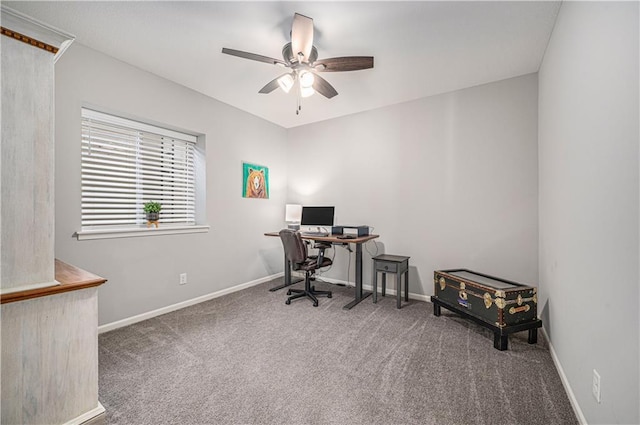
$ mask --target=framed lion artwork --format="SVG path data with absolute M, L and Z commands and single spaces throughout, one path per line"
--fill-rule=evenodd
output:
M 268 167 L 258 165 L 249 163 L 243 162 L 243 197 L 248 198 L 256 198 L 269 199 L 269 178 Z

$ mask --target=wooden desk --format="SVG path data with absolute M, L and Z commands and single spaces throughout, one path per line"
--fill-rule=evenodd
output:
M 362 236 L 350 239 L 344 239 L 338 238 L 339 235 L 318 236 L 312 235 L 306 235 L 301 233 L 303 239 L 334 244 L 355 244 L 356 261 L 355 274 L 355 299 L 343 307 L 343 309 L 350 309 L 372 294 L 363 290 L 362 273 L 363 273 L 362 256 L 362 245 L 368 241 L 379 237 L 379 235 L 372 235 Z M 291 267 L 285 255 L 285 273 L 283 285 L 270 289 L 272 291 L 278 290 L 295 283 L 299 281 L 292 282 L 291 277 Z M 266 232 L 265 236 L 279 237 L 279 232 Z

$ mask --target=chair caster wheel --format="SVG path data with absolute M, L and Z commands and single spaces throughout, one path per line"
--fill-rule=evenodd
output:
M 291 291 L 289 290 L 288 289 L 287 295 L 291 295 Z
M 327 298 L 332 298 L 332 294 L 330 292 L 327 296 Z
M 292 300 L 287 299 L 285 302 L 286 305 L 290 305 L 291 301 Z
M 314 307 L 318 307 L 318 303 L 314 302 L 313 305 Z

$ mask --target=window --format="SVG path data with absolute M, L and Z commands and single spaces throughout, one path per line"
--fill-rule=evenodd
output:
M 196 184 L 195 156 L 197 137 L 83 108 L 82 113 L 82 207 L 81 219 L 82 231 L 78 235 L 96 230 L 146 229 L 146 222 L 143 206 L 145 202 L 153 201 L 161 203 L 160 226 L 195 226 Z

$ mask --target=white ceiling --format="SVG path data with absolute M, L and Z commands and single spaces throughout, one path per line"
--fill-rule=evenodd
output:
M 323 120 L 534 72 L 538 70 L 560 6 L 560 1 L 496 2 L 419 1 L 293 2 L 146 1 L 142 2 L 26 2 L 4 1 L 5 5 L 74 35 L 77 42 L 97 50 L 287 128 Z M 301 115 L 295 116 L 296 97 L 278 90 L 266 95 L 257 93 L 268 81 L 284 73 L 281 67 L 222 54 L 222 46 L 281 59 L 281 47 L 288 41 L 294 11 L 314 18 L 315 42 L 320 58 L 343 56 L 375 56 L 374 69 L 360 71 L 322 74 L 340 94 L 330 100 L 317 94 L 303 101 Z

